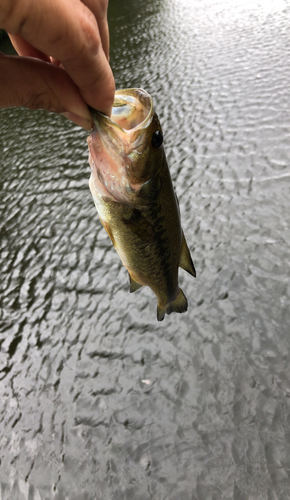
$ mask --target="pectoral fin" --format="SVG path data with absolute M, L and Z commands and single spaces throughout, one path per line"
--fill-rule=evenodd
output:
M 196 277 L 196 272 L 188 247 L 183 233 L 183 237 L 181 251 L 179 266 L 193 276 Z
M 115 247 L 115 241 L 112 230 L 111 229 L 108 223 L 105 221 L 99 216 L 100 219 L 102 224 L 110 238 L 114 247 Z
M 129 272 L 128 271 L 130 283 L 130 293 L 133 293 L 134 292 L 143 286 L 143 285 L 134 280 L 131 276 Z
M 162 182 L 160 177 L 156 176 L 141 185 L 139 193 L 141 196 L 150 197 L 148 198 L 156 199 L 160 190 L 162 186 Z
M 122 221 L 127 227 L 129 227 L 132 232 L 144 241 L 149 243 L 154 241 L 155 238 L 153 226 L 141 214 L 140 210 L 134 209 L 130 218 L 128 219 L 123 218 Z

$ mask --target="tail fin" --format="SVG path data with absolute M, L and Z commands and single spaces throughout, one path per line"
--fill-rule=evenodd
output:
M 170 314 L 173 312 L 182 313 L 186 311 L 188 306 L 187 300 L 182 290 L 180 289 L 179 288 L 179 293 L 177 298 L 173 301 L 169 303 L 164 306 L 161 306 L 158 302 L 157 309 L 157 317 L 158 321 L 162 321 L 164 318 L 165 314 Z

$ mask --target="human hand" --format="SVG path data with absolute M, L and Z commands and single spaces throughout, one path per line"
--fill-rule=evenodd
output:
M 92 123 L 87 104 L 110 116 L 114 97 L 115 83 L 108 60 L 109 56 L 109 36 L 107 20 L 108 0 L 0 0 L 0 27 L 7 31 L 16 50 L 21 57 L 0 55 L 0 108 L 25 106 L 31 109 L 43 109 L 62 114 L 89 131 Z

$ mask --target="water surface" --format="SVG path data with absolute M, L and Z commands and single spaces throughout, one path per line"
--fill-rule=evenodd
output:
M 290 498 L 290 360 L 289 183 L 290 175 L 289 110 L 290 88 L 290 5 L 289 1 L 165 0 L 121 2 L 110 0 L 111 60 L 118 88 L 139 86 L 151 93 L 163 127 L 167 157 L 180 203 L 183 226 L 197 271 L 197 280 L 180 271 L 180 283 L 189 301 L 189 313 L 170 315 L 161 324 L 156 321 L 156 298 L 148 288 L 129 295 L 127 274 L 99 221 L 88 187 L 89 172 L 86 132 L 57 115 L 23 110 L 0 110 L 1 192 L 1 265 L 0 440 L 0 498 L 12 500 L 284 500 Z

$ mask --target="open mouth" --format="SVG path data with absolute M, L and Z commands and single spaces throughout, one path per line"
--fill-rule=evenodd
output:
M 88 140 L 90 155 L 90 162 L 92 170 L 92 177 L 91 186 L 103 196 L 109 196 L 116 200 L 130 204 L 130 200 L 136 195 L 137 191 L 130 184 L 130 176 L 134 168 L 133 163 L 137 156 L 141 155 L 146 145 L 146 130 L 153 118 L 154 114 L 152 100 L 149 94 L 141 89 L 125 89 L 116 91 L 112 113 L 110 118 L 97 111 L 92 110 L 95 128 Z
M 111 116 L 111 120 L 118 124 L 123 129 L 127 131 L 143 127 L 147 122 L 149 117 L 152 113 L 152 99 L 143 89 L 126 89 L 116 91 L 112 112 Z
M 115 136 L 119 135 L 129 143 L 133 132 L 148 126 L 152 118 L 153 112 L 153 105 L 151 96 L 145 91 L 141 89 L 125 89 L 116 91 L 111 117 L 110 118 L 95 110 L 91 109 L 91 113 L 93 117 L 96 127 L 100 133 L 104 132 Z

